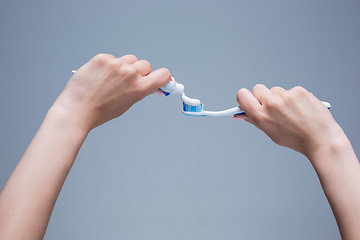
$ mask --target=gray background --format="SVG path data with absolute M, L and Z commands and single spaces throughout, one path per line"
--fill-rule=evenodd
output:
M 269 87 L 277 85 L 287 88 L 302 85 L 321 99 L 332 103 L 331 112 L 346 132 L 358 155 L 360 150 L 358 93 L 360 69 L 360 1 L 121 1 L 1 1 L 0 3 L 0 162 L 0 188 L 4 184 L 40 125 L 47 111 L 63 88 L 73 69 L 78 68 L 97 53 L 105 52 L 119 56 L 132 53 L 151 62 L 154 69 L 161 67 L 168 67 L 176 79 L 185 85 L 187 94 L 201 99 L 207 109 L 222 109 L 236 105 L 235 94 L 240 87 L 250 88 L 257 83 L 263 83 Z M 187 239 L 340 239 L 335 221 L 314 171 L 306 158 L 294 151 L 277 146 L 264 134 L 246 122 L 227 118 L 192 118 L 181 115 L 181 103 L 178 97 L 149 96 L 122 116 L 92 131 L 83 146 L 64 186 L 54 210 L 45 239 Z

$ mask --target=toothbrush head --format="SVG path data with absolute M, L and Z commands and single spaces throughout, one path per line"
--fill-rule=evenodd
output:
M 190 105 L 183 102 L 183 112 L 202 112 L 203 108 L 203 104 L 197 105 L 193 106 L 195 105 Z
M 183 111 L 182 111 L 184 115 L 189 116 L 197 116 L 202 117 L 207 116 L 204 112 L 203 108 L 203 104 L 195 105 L 190 105 L 183 102 Z
M 182 93 L 183 109 L 183 114 L 187 115 L 188 116 L 203 116 L 202 111 L 203 113 L 203 103 L 202 105 L 199 99 L 193 99 L 186 96 L 184 92 Z

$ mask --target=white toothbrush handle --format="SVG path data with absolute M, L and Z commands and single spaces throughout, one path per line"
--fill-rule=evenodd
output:
M 198 112 L 201 114 L 208 116 L 232 116 L 238 114 L 244 114 L 245 112 L 238 106 L 226 110 L 218 111 L 208 111 Z
M 206 110 L 198 112 L 187 111 L 183 111 L 183 114 L 189 116 L 194 116 L 209 117 L 228 116 L 232 116 L 238 114 L 244 114 L 245 112 L 238 106 L 236 107 L 221 111 L 206 111 Z
M 238 106 L 226 110 L 218 111 L 206 111 L 206 110 L 199 112 L 190 112 L 184 111 L 183 113 L 188 116 L 204 116 L 215 117 L 220 116 L 218 117 L 225 116 L 232 116 L 238 114 L 245 114 L 245 112 Z M 328 102 L 327 102 L 322 102 L 329 110 L 331 106 Z
M 331 108 L 331 104 L 327 102 L 321 101 L 329 110 Z

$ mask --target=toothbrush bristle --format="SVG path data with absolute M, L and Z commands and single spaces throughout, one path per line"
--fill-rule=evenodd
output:
M 189 105 L 185 103 L 183 103 L 183 111 L 186 112 L 201 112 L 203 109 L 203 104 L 197 105 L 195 106 Z

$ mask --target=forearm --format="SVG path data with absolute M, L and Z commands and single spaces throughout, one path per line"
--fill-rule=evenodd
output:
M 88 131 L 79 124 L 73 116 L 69 116 L 67 112 L 62 109 L 54 106 L 48 113 L 43 123 L 29 146 L 0 194 L 0 239 L 42 239 L 44 234 L 56 200 L 64 182 L 72 166 L 78 152 L 87 135 Z
M 360 233 L 360 165 L 349 141 L 344 133 L 340 133 L 334 140 L 309 156 L 309 158 L 315 169 L 319 177 L 320 181 L 338 224 L 341 235 L 344 240 L 355 239 L 360 239 Z

